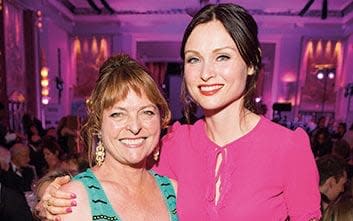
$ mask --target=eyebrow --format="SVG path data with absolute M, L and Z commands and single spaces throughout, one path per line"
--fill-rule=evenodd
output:
M 217 52 L 227 49 L 228 49 L 232 50 L 236 52 L 239 50 L 235 47 L 229 46 L 224 46 L 226 47 L 217 48 L 212 51 L 213 52 Z M 185 49 L 184 54 L 189 53 L 194 53 L 199 54 L 199 52 L 195 50 L 186 50 Z
M 138 111 L 139 110 L 143 110 L 143 109 L 151 107 L 151 108 L 158 109 L 156 105 L 154 104 L 148 104 L 150 105 L 146 105 L 139 107 Z M 111 109 L 112 110 L 119 110 L 128 111 L 128 110 L 127 108 L 118 106 L 116 107 L 113 106 Z

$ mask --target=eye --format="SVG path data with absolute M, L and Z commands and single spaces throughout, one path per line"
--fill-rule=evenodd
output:
M 115 112 L 111 114 L 110 117 L 115 118 L 120 118 L 124 116 L 124 113 L 122 112 Z
M 189 57 L 191 58 L 187 58 L 186 61 L 188 63 L 193 64 L 199 61 L 199 59 L 195 57 Z
M 219 56 L 218 56 L 216 60 L 219 61 L 225 61 L 231 58 L 230 57 L 230 56 L 225 55 L 221 55 Z
M 145 110 L 142 112 L 146 115 L 150 116 L 154 116 L 155 114 L 155 112 L 151 110 Z

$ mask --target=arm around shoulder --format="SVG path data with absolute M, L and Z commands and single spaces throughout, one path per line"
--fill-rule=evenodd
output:
M 60 190 L 68 192 L 75 192 L 76 196 L 77 196 L 74 202 L 75 202 L 76 206 L 68 208 L 67 212 L 69 213 L 60 216 L 62 221 L 69 221 L 86 220 L 90 220 L 92 219 L 89 201 L 87 192 L 86 192 L 85 188 L 80 182 L 76 181 L 71 181 L 70 183 L 66 184 L 60 188 Z

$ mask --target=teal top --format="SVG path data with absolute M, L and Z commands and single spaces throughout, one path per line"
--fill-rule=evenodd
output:
M 87 192 L 90 203 L 91 210 L 92 216 L 92 220 L 105 221 L 122 221 L 122 220 L 112 207 L 110 202 L 98 180 L 91 169 L 87 169 L 87 170 L 83 172 L 76 175 L 73 179 L 80 182 L 84 185 Z M 160 190 L 169 211 L 170 221 L 178 221 L 178 218 L 176 208 L 176 197 L 174 189 L 169 178 L 164 176 L 159 175 L 152 170 L 149 170 L 150 173 L 154 178 Z

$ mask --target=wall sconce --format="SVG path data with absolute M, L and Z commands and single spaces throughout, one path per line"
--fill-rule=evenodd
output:
M 43 105 L 47 105 L 49 102 L 49 82 L 48 75 L 49 71 L 47 67 L 45 66 L 44 65 L 41 69 L 40 74 L 41 78 L 40 82 L 41 88 L 41 101 Z
M 36 13 L 37 18 L 36 23 L 37 28 L 40 30 L 43 28 L 43 14 L 41 10 L 37 10 Z

